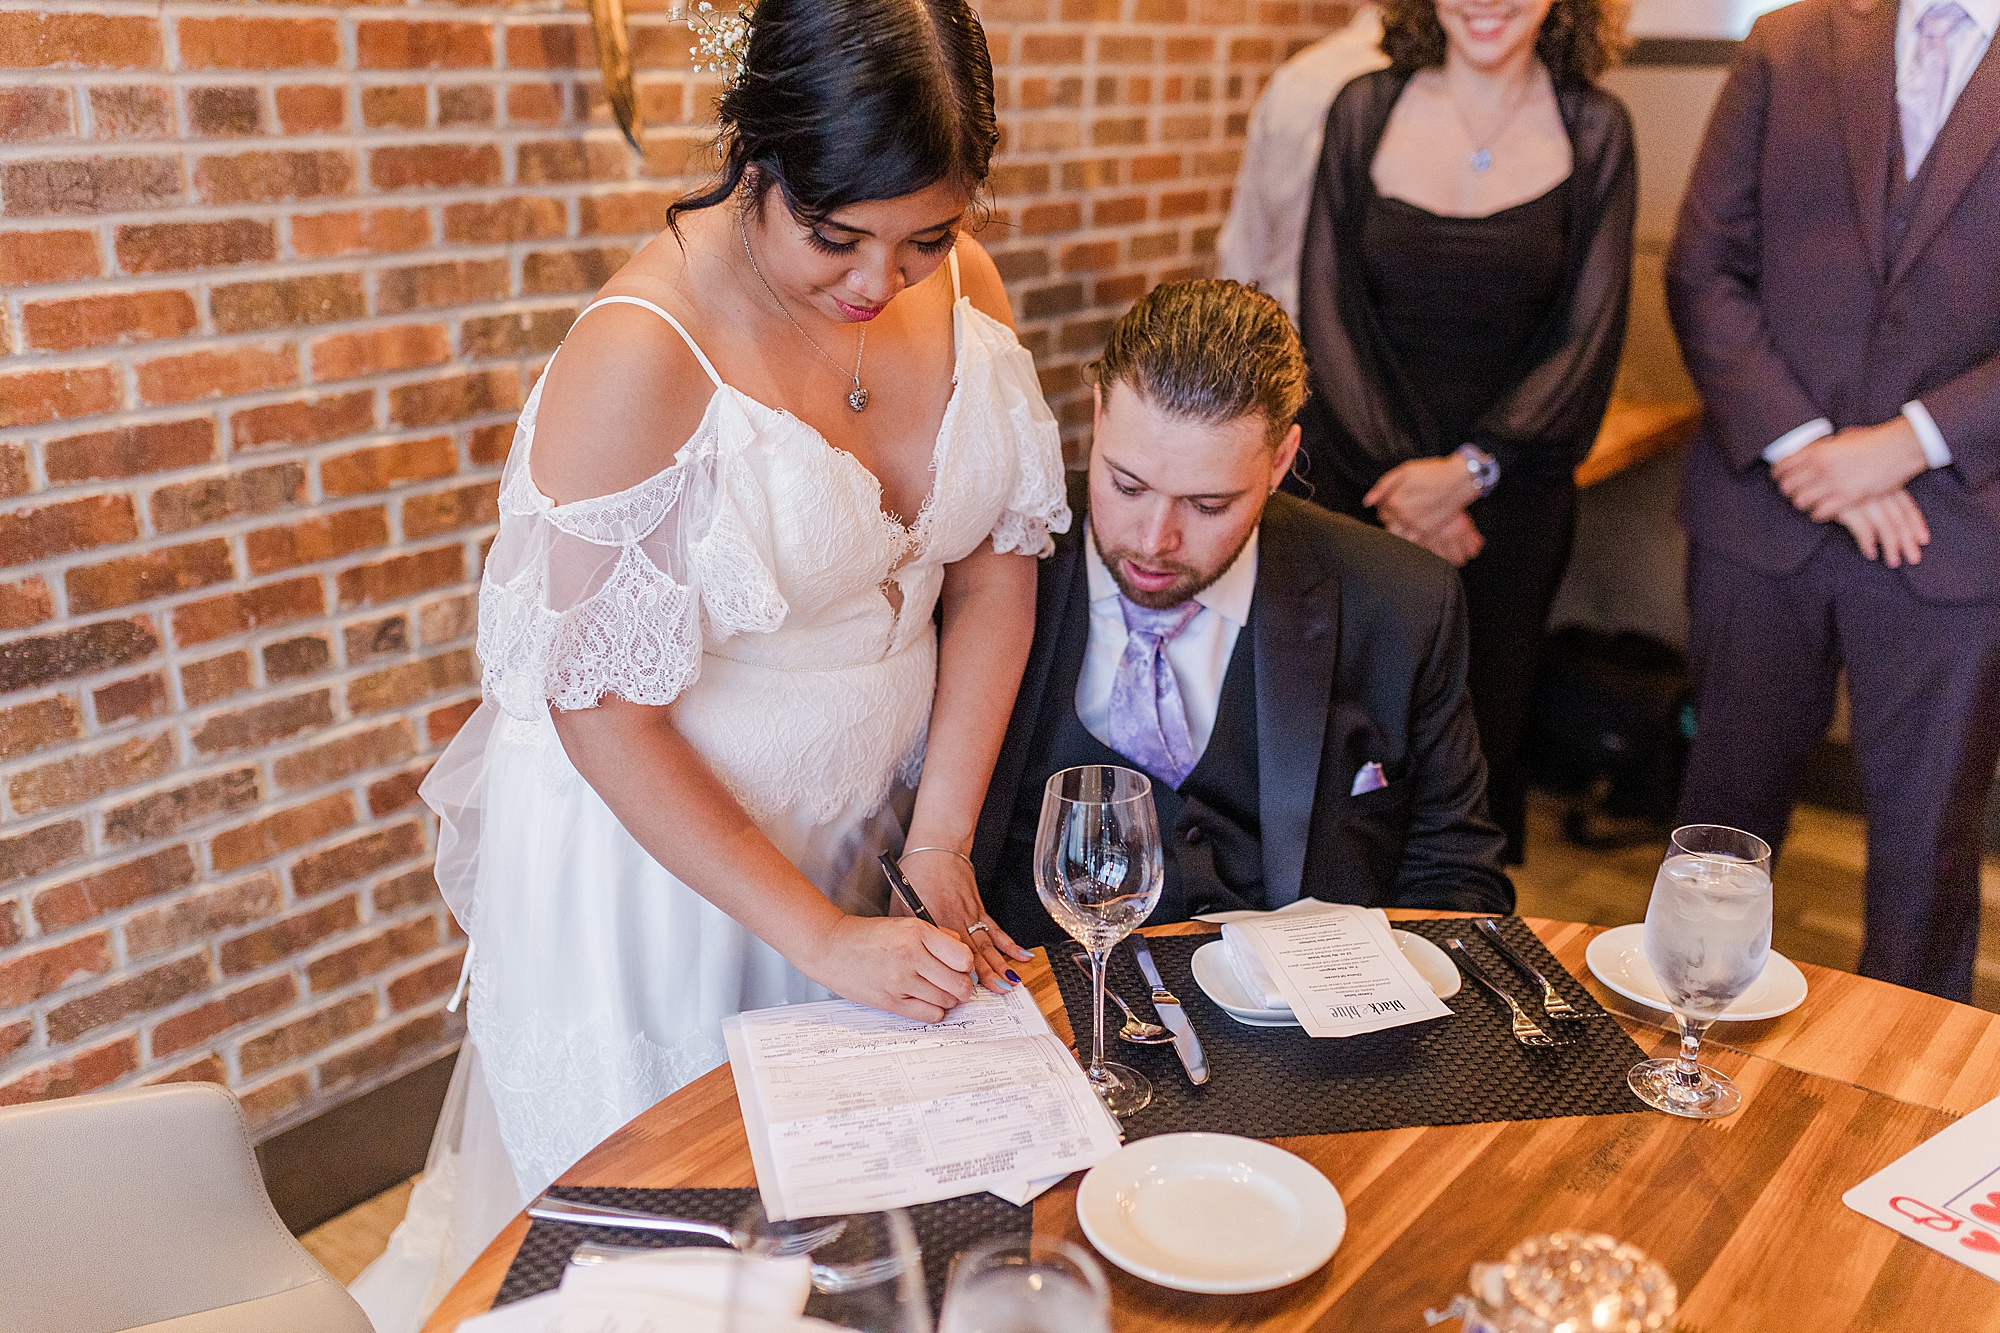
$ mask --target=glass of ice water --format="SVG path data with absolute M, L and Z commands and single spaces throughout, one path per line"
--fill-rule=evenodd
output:
M 1094 1040 L 1086 1076 L 1114 1115 L 1124 1116 L 1142 1109 L 1151 1099 L 1151 1083 L 1134 1069 L 1104 1060 L 1105 967 L 1110 953 L 1120 939 L 1142 924 L 1157 905 L 1163 888 L 1163 850 L 1149 779 L 1142 773 L 1118 766 L 1089 765 L 1060 770 L 1047 780 L 1036 836 L 1034 872 L 1039 898 L 1057 923 L 1084 947 L 1092 962 Z
M 981 1242 L 955 1257 L 937 1333 L 1109 1333 L 1110 1299 L 1104 1276 L 1094 1259 L 1076 1244 L 1052 1237 L 997 1237 Z
M 1692 1118 L 1716 1118 L 1730 1114 L 1740 1106 L 1741 1092 L 1728 1077 L 1697 1062 L 1702 1034 L 1760 976 L 1768 959 L 1772 925 L 1771 848 L 1757 836 L 1720 825 L 1692 825 L 1675 830 L 1668 854 L 1657 874 L 1645 921 L 1644 951 L 1679 1023 L 1682 1042 L 1677 1058 L 1642 1061 L 1627 1074 L 1632 1091 L 1653 1108 Z

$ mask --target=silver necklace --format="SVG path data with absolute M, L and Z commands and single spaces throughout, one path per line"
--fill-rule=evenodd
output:
M 1484 143 L 1480 142 L 1454 93 L 1447 84 L 1445 91 L 1474 150 L 1467 161 L 1473 173 L 1482 174 L 1489 170 L 1494 159 L 1489 146 L 1498 140 L 1524 107 L 1532 92 L 1532 79 L 1528 91 L 1523 93 L 1499 124 L 1487 135 Z
M 790 314 L 784 303 L 761 272 L 748 240 L 747 228 L 739 212 L 739 230 L 747 258 L 760 282 L 793 327 L 824 360 L 838 372 L 849 377 L 853 386 L 847 397 L 847 403 L 854 412 L 858 413 L 864 410 L 869 400 L 869 391 L 863 387 L 859 377 L 859 371 L 865 351 L 866 327 L 862 328 L 855 366 L 851 373 L 844 370 L 806 332 Z

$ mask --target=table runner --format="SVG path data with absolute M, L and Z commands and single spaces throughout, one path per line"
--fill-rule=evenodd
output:
M 1123 1121 L 1128 1141 L 1159 1134 L 1202 1130 L 1268 1138 L 1425 1126 L 1647 1111 L 1629 1089 L 1625 1073 L 1646 1055 L 1611 1018 L 1575 1024 L 1577 1044 L 1531 1051 L 1514 1043 L 1505 1005 L 1468 980 L 1447 1003 L 1455 1016 L 1354 1037 L 1314 1039 L 1296 1027 L 1262 1028 L 1239 1024 L 1209 999 L 1192 977 L 1189 960 L 1196 949 L 1221 937 L 1214 933 L 1148 938 L 1167 988 L 1183 1003 L 1211 1065 L 1211 1080 L 1201 1088 L 1190 1084 L 1171 1046 L 1139 1046 L 1116 1039 L 1122 1015 L 1108 1003 L 1105 1057 L 1137 1069 L 1153 1082 L 1153 1101 Z M 1539 989 L 1513 970 L 1465 919 L 1393 923 L 1442 947 L 1448 937 L 1463 939 L 1474 958 L 1540 1022 Z M 1579 1012 L 1603 1012 L 1519 918 L 1498 921 L 1505 939 L 1534 963 Z M 1091 1018 L 1089 975 L 1069 960 L 1075 946 L 1052 946 L 1052 960 L 1080 1053 L 1088 1055 Z M 1144 1020 L 1154 1015 L 1129 945 L 1122 942 L 1112 956 L 1108 982 Z
M 1017 1207 L 983 1193 L 908 1208 L 923 1257 L 926 1284 L 934 1314 L 940 1306 L 952 1257 L 977 1242 L 995 1235 L 1027 1235 L 1032 1227 L 1032 1207 Z M 495 1308 L 558 1287 L 570 1256 L 588 1241 L 659 1248 L 715 1243 L 696 1236 L 535 1220 L 516 1255 L 494 1301 Z M 759 1195 L 755 1188 L 694 1188 L 660 1189 L 558 1186 L 548 1191 L 553 1197 L 606 1206 L 621 1207 L 735 1227 Z

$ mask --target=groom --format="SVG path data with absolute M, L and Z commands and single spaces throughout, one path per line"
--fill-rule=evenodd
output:
M 1279 907 L 1305 896 L 1366 905 L 1509 912 L 1515 896 L 1501 865 L 1503 838 L 1485 814 L 1486 771 L 1466 690 L 1467 617 L 1456 571 L 1415 545 L 1275 491 L 1296 453 L 1307 372 L 1298 336 L 1274 299 L 1232 281 L 1192 281 L 1156 287 L 1117 323 L 1097 364 L 1095 432 L 1087 474 L 1071 474 L 1070 508 L 1082 516 L 1040 566 L 1035 639 L 979 825 L 972 858 L 991 918 L 1025 947 L 1065 938 L 1036 898 L 1032 850 L 1045 779 L 1066 766 L 1103 763 L 1138 768 L 1151 775 L 1165 849 L 1165 887 L 1153 925 L 1215 910 Z

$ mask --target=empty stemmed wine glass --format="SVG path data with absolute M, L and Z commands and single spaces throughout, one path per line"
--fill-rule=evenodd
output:
M 1058 771 L 1047 780 L 1035 843 L 1034 872 L 1039 897 L 1056 922 L 1087 951 L 1091 961 L 1093 996 L 1093 1045 L 1086 1075 L 1112 1113 L 1121 1117 L 1138 1111 L 1151 1100 L 1151 1083 L 1136 1070 L 1104 1060 L 1105 962 L 1118 941 L 1142 923 L 1157 904 L 1163 888 L 1163 852 L 1149 778 L 1133 769 L 1103 765 L 1087 765 Z
M 1680 1026 L 1682 1046 L 1677 1058 L 1642 1061 L 1627 1074 L 1630 1088 L 1651 1107 L 1691 1118 L 1718 1118 L 1739 1108 L 1741 1092 L 1728 1077 L 1697 1062 L 1702 1034 L 1761 974 L 1768 959 L 1772 925 L 1771 848 L 1755 835 L 1722 826 L 1693 825 L 1674 830 L 1669 853 L 1658 872 L 1645 919 L 1644 950 Z

